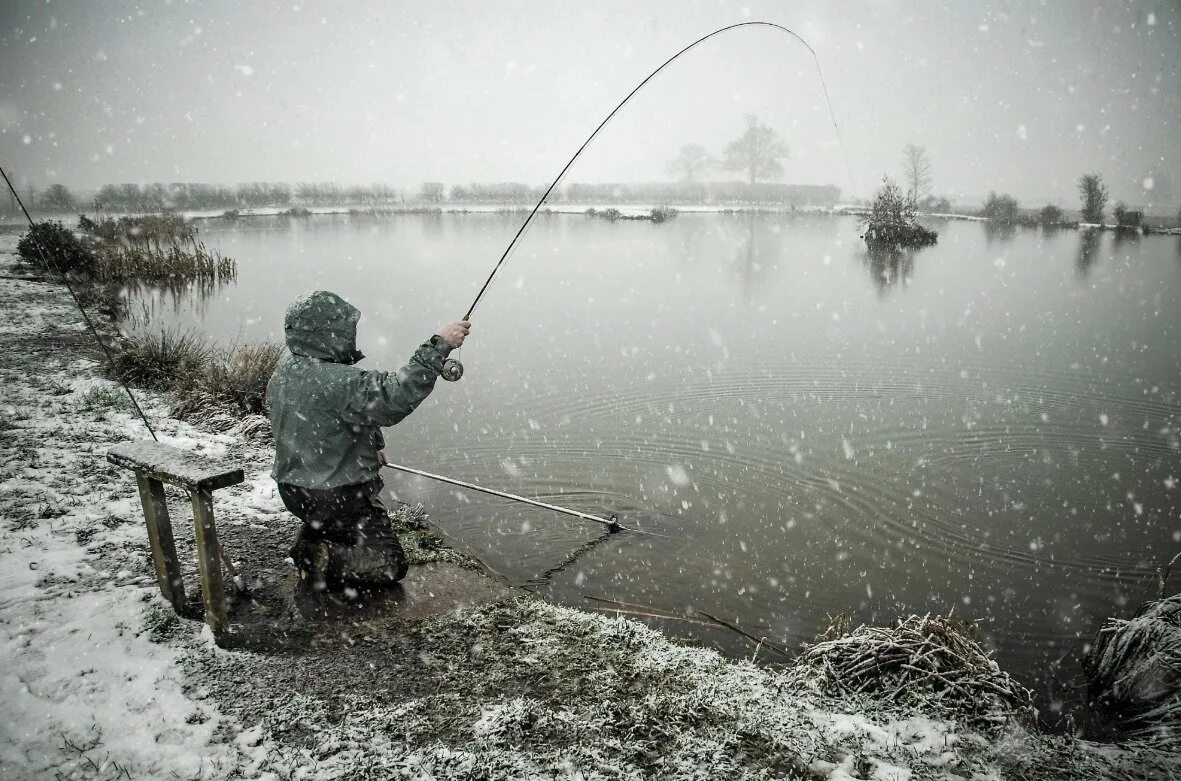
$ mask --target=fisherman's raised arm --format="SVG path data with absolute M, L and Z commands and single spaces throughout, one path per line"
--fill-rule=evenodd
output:
M 436 334 L 418 348 L 406 365 L 394 372 L 375 370 L 361 372 L 345 411 L 346 420 L 355 424 L 369 426 L 392 426 L 408 416 L 431 392 L 442 371 L 444 362 L 451 350 L 460 347 L 471 329 L 468 321 L 454 321 L 441 326 Z

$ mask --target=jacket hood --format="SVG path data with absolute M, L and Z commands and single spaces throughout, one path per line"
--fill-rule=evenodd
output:
M 284 325 L 287 346 L 293 354 L 337 363 L 354 364 L 364 356 L 356 349 L 356 328 L 361 312 L 338 295 L 327 291 L 315 291 L 296 298 L 286 310 Z

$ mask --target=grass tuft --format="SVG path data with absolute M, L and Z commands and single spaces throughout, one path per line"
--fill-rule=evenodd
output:
M 112 352 L 112 362 L 108 369 L 108 375 L 113 379 L 127 384 L 150 389 L 170 391 L 187 378 L 200 373 L 202 369 L 211 359 L 212 349 L 203 336 L 191 331 L 164 330 L 156 333 L 134 333 L 119 342 Z
M 171 412 L 175 417 L 206 422 L 218 430 L 234 429 L 248 436 L 269 436 L 269 425 L 265 417 L 267 384 L 285 348 L 276 343 L 247 344 L 227 349 L 217 348 L 195 333 L 166 330 L 153 333 L 133 333 L 115 346 L 110 377 L 134 386 L 168 392 L 171 397 Z
M 173 412 L 181 417 L 191 417 L 204 411 L 217 410 L 236 417 L 265 415 L 267 385 L 283 352 L 283 347 L 276 343 L 245 344 L 226 351 L 213 351 L 197 371 L 180 377 L 173 388 Z
M 1083 661 L 1083 668 L 1088 680 L 1088 695 L 1092 706 L 1114 726 L 1123 737 L 1143 739 L 1155 743 L 1176 746 L 1181 745 L 1181 593 L 1163 599 L 1145 602 L 1131 620 L 1109 619 L 1099 632 Z
M 123 389 L 116 385 L 98 385 L 84 392 L 82 399 L 84 410 L 100 413 L 109 410 L 122 410 L 131 408 L 131 402 Z

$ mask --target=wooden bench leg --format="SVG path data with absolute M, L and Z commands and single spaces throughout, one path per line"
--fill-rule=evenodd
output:
M 191 496 L 195 525 L 196 550 L 204 604 L 206 621 L 217 637 L 228 624 L 226 614 L 219 545 L 212 507 L 212 493 L 208 491 L 192 491 Z
M 186 607 L 186 600 L 169 514 L 162 482 L 137 471 L 136 477 L 144 513 L 156 576 L 161 593 L 173 606 L 177 612 L 183 614 Z

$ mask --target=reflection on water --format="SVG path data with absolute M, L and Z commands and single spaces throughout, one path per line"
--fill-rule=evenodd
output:
M 916 251 L 912 249 L 888 247 L 877 245 L 868 245 L 864 257 L 880 298 L 896 286 L 905 287 L 913 273 Z
M 983 227 L 987 244 L 991 244 L 995 242 L 1007 242 L 1013 240 L 1018 233 L 1018 227 L 1011 223 L 988 221 L 980 223 Z
M 1085 278 L 1097 259 L 1102 235 L 1101 231 L 1093 229 L 1080 229 L 1078 239 L 1078 252 L 1075 267 L 1078 276 Z
M 741 281 L 744 301 L 749 304 L 756 290 L 763 289 L 780 270 L 788 239 L 783 233 L 782 227 L 777 224 L 767 225 L 766 218 L 751 213 L 736 218 L 746 222 L 746 237 L 736 252 L 732 267 Z
M 1116 230 L 1112 232 L 1113 242 L 1117 245 L 1128 243 L 1136 243 L 1142 238 L 1142 234 L 1140 230 Z
M 673 612 L 696 607 L 789 646 L 822 630 L 827 615 L 850 612 L 857 621 L 891 622 L 899 613 L 941 611 L 979 622 L 1002 664 L 1039 688 L 1045 707 L 1069 698 L 1074 650 L 1108 616 L 1129 614 L 1157 565 L 1181 544 L 1181 387 L 1181 269 L 1174 240 L 1156 235 L 1118 245 L 1094 233 L 1016 231 L 1003 245 L 971 222 L 941 222 L 939 244 L 908 255 L 870 255 L 850 217 L 683 214 L 663 225 L 554 216 L 539 219 L 477 310 L 461 383 L 442 386 L 414 415 L 387 433 L 390 453 L 403 463 L 620 519 L 666 536 L 614 535 L 599 544 L 600 528 L 404 476 L 386 475 L 392 494 L 427 505 L 435 521 L 479 551 L 493 567 L 559 601 L 582 606 L 597 596 Z M 292 297 L 315 287 L 332 288 L 362 308 L 359 341 L 369 366 L 397 366 L 436 325 L 461 313 L 518 226 L 519 216 L 442 214 L 356 221 L 337 217 L 247 222 L 203 230 L 207 242 L 239 260 L 239 284 L 158 311 L 169 322 L 198 324 L 222 339 L 281 338 L 282 311 Z

